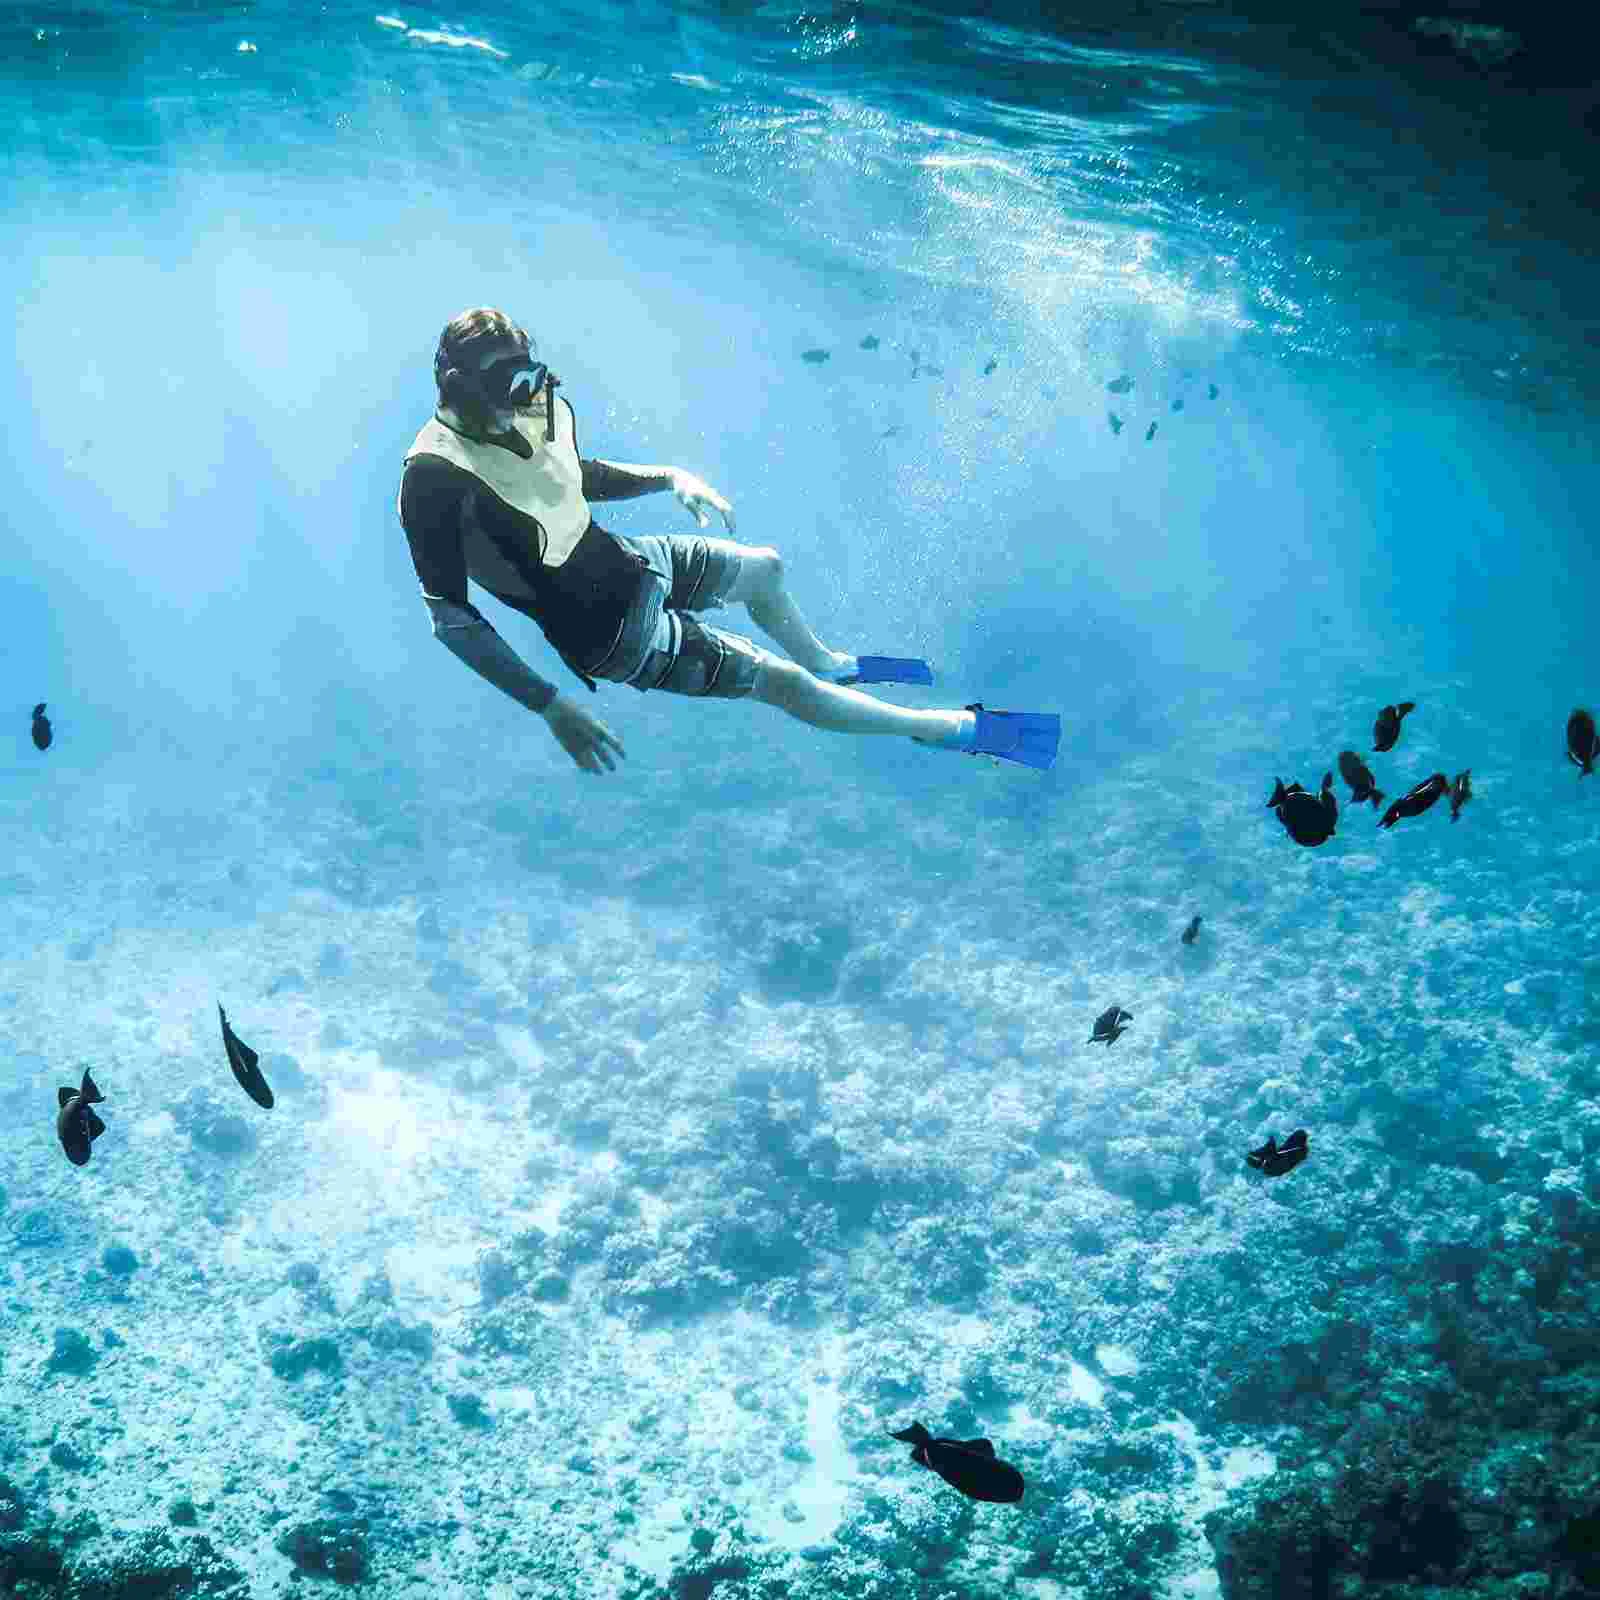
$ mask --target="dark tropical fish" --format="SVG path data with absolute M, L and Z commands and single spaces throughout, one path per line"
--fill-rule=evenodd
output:
M 1442 773 L 1437 773 L 1416 786 L 1391 804 L 1380 819 L 1379 827 L 1390 828 L 1400 819 L 1418 816 L 1432 806 L 1451 789 L 1450 780 Z
M 1119 434 L 1124 424 L 1122 420 L 1113 412 L 1108 412 L 1108 419 L 1114 436 Z
M 1597 736 L 1595 719 L 1587 709 L 1579 708 L 1573 711 L 1569 717 L 1566 730 L 1567 754 L 1569 760 L 1580 767 L 1580 776 L 1592 774 L 1595 762 L 1600 753 L 1600 740 Z
M 1171 405 L 1171 411 L 1175 413 L 1183 411 L 1185 402 L 1182 397 L 1175 398 Z
M 265 1109 L 274 1108 L 274 1096 L 258 1067 L 259 1056 L 257 1052 L 238 1038 L 229 1024 L 224 1010 L 219 1004 L 218 1008 L 225 1048 L 230 1066 L 237 1081 L 252 1100 Z
M 1450 790 L 1451 814 L 1452 822 L 1458 821 L 1461 810 L 1472 798 L 1471 776 L 1470 768 L 1456 775 Z
M 880 341 L 877 336 L 869 334 L 862 339 L 859 344 L 860 349 L 868 351 L 873 351 L 879 348 Z
M 983 376 L 990 376 L 997 368 L 998 363 L 996 359 L 991 357 L 983 369 Z
M 1415 708 L 1415 702 L 1402 702 L 1397 705 L 1387 705 L 1380 712 L 1374 724 L 1374 749 L 1379 752 L 1385 752 L 1393 748 L 1399 736 L 1402 719 Z
M 801 359 L 810 364 L 819 365 L 824 363 L 830 359 L 830 352 L 824 349 L 818 348 L 801 352 Z
M 1270 1177 L 1283 1176 L 1306 1158 L 1309 1148 L 1307 1131 L 1302 1129 L 1291 1133 L 1280 1148 L 1271 1135 L 1263 1146 L 1247 1153 L 1246 1160 L 1248 1165 Z
M 1274 810 L 1285 828 L 1296 842 L 1307 847 L 1319 846 L 1336 832 L 1338 808 L 1332 787 L 1332 776 L 1330 772 L 1325 774 L 1319 794 L 1312 796 L 1297 781 L 1285 787 L 1280 779 L 1275 780 L 1275 788 L 1266 805 Z
M 76 1165 L 84 1166 L 90 1161 L 92 1141 L 106 1131 L 105 1125 L 92 1109 L 92 1105 L 103 1102 L 105 1098 L 94 1084 L 89 1070 L 85 1069 L 80 1087 L 63 1086 L 58 1089 L 58 1108 L 57 1133 L 68 1159 Z
M 1190 922 L 1181 937 L 1181 942 L 1186 945 L 1194 944 L 1198 936 L 1202 920 L 1201 915 L 1195 915 Z
M 1115 1005 L 1109 1007 L 1095 1020 L 1093 1033 L 1087 1042 L 1103 1042 L 1108 1045 L 1116 1040 L 1126 1029 L 1126 1024 L 1132 1020 L 1132 1014 Z
M 50 720 L 44 715 L 46 703 L 42 702 L 35 706 L 32 715 L 31 735 L 36 748 L 42 751 L 50 746 L 53 735 Z
M 1215 400 L 1219 394 L 1219 389 L 1213 382 L 1208 385 L 1208 398 Z
M 1146 442 L 1150 442 L 1154 437 L 1156 433 L 1158 424 L 1152 420 L 1147 431 L 1145 437 Z
M 1376 789 L 1373 774 L 1355 752 L 1346 750 L 1339 754 L 1338 763 L 1340 774 L 1351 789 L 1351 803 L 1360 804 L 1370 800 L 1376 810 L 1383 798 L 1383 792 Z
M 995 1503 L 1015 1503 L 1023 1498 L 1025 1486 L 1021 1473 L 1013 1466 L 996 1458 L 992 1443 L 988 1439 L 958 1440 L 934 1438 L 921 1423 L 913 1423 L 908 1429 L 891 1433 L 891 1437 L 913 1445 L 911 1460 L 934 1471 L 953 1487 L 970 1498 Z
M 1121 395 L 1130 392 L 1134 385 L 1134 381 L 1131 376 L 1122 375 L 1107 384 L 1105 389 L 1114 394 Z

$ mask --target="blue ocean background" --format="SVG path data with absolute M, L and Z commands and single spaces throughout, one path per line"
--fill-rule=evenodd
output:
M 0 386 L 11 468 L 0 506 L 0 631 L 10 707 L 0 746 L 0 1586 L 23 1596 L 282 1596 L 322 1583 L 389 1596 L 659 1600 L 1171 1600 L 1599 1594 L 1600 1085 L 1594 854 L 1599 793 L 1563 755 L 1567 713 L 1598 699 L 1594 71 L 1550 11 L 1199 5 L 1035 7 L 557 4 L 453 13 L 163 2 L 14 7 L 1 19 L 0 272 L 15 307 L 15 353 Z M 529 622 L 474 594 L 512 646 L 621 735 L 628 759 L 598 778 L 433 640 L 394 505 L 404 451 L 431 411 L 439 329 L 468 305 L 503 306 L 561 375 L 585 455 L 689 467 L 734 501 L 741 540 L 780 549 L 796 601 L 831 648 L 928 657 L 937 687 L 876 690 L 907 704 L 1060 711 L 1064 736 L 1053 772 L 812 730 L 768 707 L 579 688 Z M 1343 748 L 1364 752 L 1385 792 L 1470 768 L 1475 799 L 1383 831 L 1348 804 L 1329 844 L 1299 849 L 1264 806 L 1276 777 L 1315 788 Z M 886 1436 L 910 1423 L 992 1441 L 1029 1481 L 1018 1507 L 966 1502 Z M 70 1167 L 54 1136 L 55 1093 L 89 1068 L 107 1099 L 91 1165 Z M 279 1095 L 262 1113 L 232 1083 L 217 1031 L 219 1001 Z M 603 509 L 621 533 L 694 532 L 665 494 Z M 1304 1126 L 1311 1158 L 1275 1182 L 1247 1171 L 1245 1150 Z M 1393 752 L 1371 754 L 1374 715 L 1416 701 Z M 1110 1050 L 1085 1043 L 1110 1003 L 1134 1016 Z M 41 754 L 28 731 L 43 700 L 56 738 Z

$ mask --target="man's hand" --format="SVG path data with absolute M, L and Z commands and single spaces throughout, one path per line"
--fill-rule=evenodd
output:
M 678 468 L 671 468 L 671 488 L 678 500 L 693 517 L 702 529 L 709 525 L 708 508 L 721 514 L 729 533 L 735 532 L 735 519 L 732 506 L 724 497 L 697 475 Z
M 619 758 L 625 755 L 621 741 L 599 720 L 571 699 L 558 694 L 541 714 L 562 746 L 582 770 L 594 773 L 615 770 L 614 752 Z

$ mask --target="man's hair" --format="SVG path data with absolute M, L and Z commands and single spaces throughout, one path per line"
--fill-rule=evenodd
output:
M 453 368 L 469 373 L 476 368 L 477 354 L 485 343 L 504 338 L 517 338 L 522 331 L 505 313 L 493 307 L 476 307 L 460 313 L 446 325 L 439 338 L 434 365 L 436 383 L 442 396 L 446 393 L 448 375 Z

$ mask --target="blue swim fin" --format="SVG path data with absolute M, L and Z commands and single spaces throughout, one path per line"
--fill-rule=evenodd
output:
M 1049 770 L 1056 760 L 1061 732 L 1060 715 L 1052 713 L 1043 714 L 989 711 L 979 702 L 966 707 L 976 714 L 976 735 L 971 754 L 986 754 L 1013 761 L 1041 770 Z
M 861 655 L 856 658 L 857 668 L 856 673 L 831 680 L 843 686 L 860 684 L 897 683 L 931 686 L 934 680 L 928 662 L 918 658 L 899 658 L 875 655 Z

